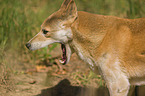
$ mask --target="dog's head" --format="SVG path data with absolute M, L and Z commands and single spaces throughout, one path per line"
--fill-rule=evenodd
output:
M 73 22 L 74 22 L 77 17 L 77 8 L 75 3 L 74 0 L 65 0 L 61 6 L 61 8 L 56 12 L 51 15 L 45 20 L 41 26 L 41 28 L 40 32 L 29 41 L 26 45 L 27 48 L 31 50 L 34 50 L 39 49 L 53 43 L 61 43 L 62 47 L 63 55 L 63 63 L 66 63 L 68 61 L 66 56 L 68 52 L 66 50 L 70 51 L 70 48 L 67 48 L 67 46 L 68 42 L 72 40 L 72 35 L 73 37 L 72 33 L 71 26 Z

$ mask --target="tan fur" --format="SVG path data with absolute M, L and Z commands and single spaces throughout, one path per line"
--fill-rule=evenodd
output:
M 108 88 L 111 96 L 127 96 L 130 85 L 140 85 L 145 84 L 145 18 L 135 19 L 125 19 L 112 16 L 106 16 L 93 14 L 81 11 L 77 11 L 76 5 L 73 0 L 65 0 L 60 9 L 47 18 L 42 25 L 41 28 L 50 31 L 44 35 L 41 29 L 40 33 L 28 42 L 32 45 L 30 49 L 37 49 L 45 46 L 40 46 L 44 41 L 48 41 L 46 45 L 56 42 L 65 44 L 67 49 L 67 55 L 69 59 L 73 52 L 76 52 L 81 59 L 88 63 L 93 71 L 99 70 L 100 73 L 106 82 Z

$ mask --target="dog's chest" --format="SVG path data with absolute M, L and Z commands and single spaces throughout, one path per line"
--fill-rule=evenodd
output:
M 91 70 L 95 71 L 96 68 L 94 67 L 96 67 L 93 59 L 91 56 L 87 55 L 87 52 L 84 52 L 81 48 L 77 47 L 76 46 L 75 50 L 77 54 L 80 58 L 81 59 L 88 64 L 90 65 L 88 66 L 92 69 Z

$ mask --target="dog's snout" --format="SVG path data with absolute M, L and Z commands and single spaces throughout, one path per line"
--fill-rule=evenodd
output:
M 27 43 L 26 46 L 28 49 L 32 46 L 31 45 L 30 43 Z

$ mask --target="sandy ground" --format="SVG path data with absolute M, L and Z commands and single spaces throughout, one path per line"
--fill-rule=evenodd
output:
M 19 71 L 15 71 L 18 72 L 11 76 L 13 83 L 8 84 L 9 88 L 0 87 L 0 96 L 109 96 L 107 88 L 102 86 L 100 88 L 99 86 L 99 82 L 98 84 L 97 79 L 90 79 L 86 77 L 87 78 L 86 80 L 84 76 L 83 78 L 83 74 L 88 75 L 89 75 L 90 70 L 87 65 L 83 61 L 79 60 L 76 54 L 73 54 L 73 55 L 69 63 L 70 64 L 64 65 L 63 66 L 61 65 L 53 64 L 53 65 L 42 68 L 39 68 L 43 66 L 28 67 L 29 65 L 28 66 L 27 64 L 27 68 L 23 68 L 17 67 Z M 59 57 L 61 53 L 59 48 L 57 48 L 50 54 L 55 57 Z M 145 86 L 141 86 L 143 87 L 139 87 L 138 96 L 145 96 L 145 91 L 144 93 Z M 64 69 L 60 71 L 59 66 L 63 67 L 61 68 Z M 135 96 L 135 93 L 134 95 L 131 96 Z M 88 80 L 88 82 L 85 81 Z M 24 62 L 19 62 L 22 63 Z M 80 75 L 80 79 L 79 77 Z

